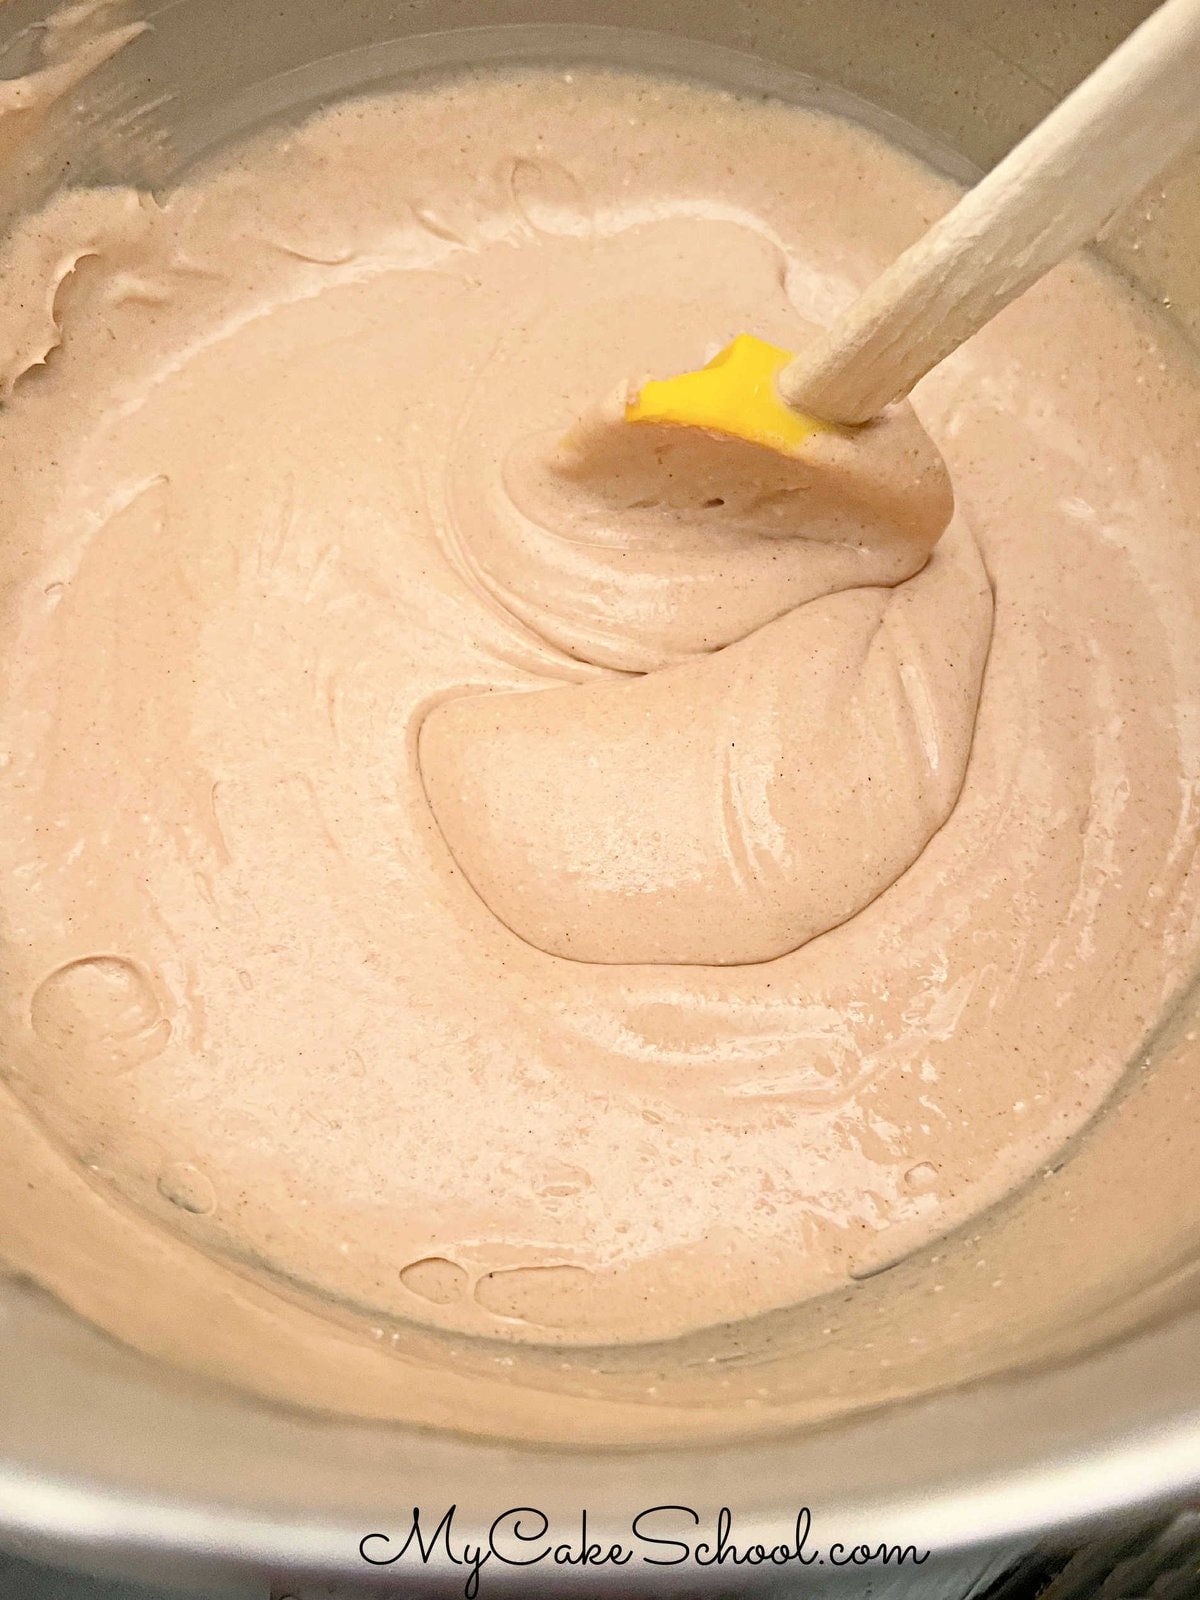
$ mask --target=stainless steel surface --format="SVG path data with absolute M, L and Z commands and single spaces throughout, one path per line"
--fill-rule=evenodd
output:
M 122 1578 L 109 1578 L 0 1556 L 0 1591 L 7 1600 L 354 1600 L 362 1591 L 352 1582 L 283 1578 L 273 1582 L 265 1578 L 203 1584 L 202 1588 L 146 1584 Z M 845 1596 L 845 1600 L 992 1600 L 991 1589 L 1006 1576 L 1007 1562 L 1000 1566 L 990 1558 L 969 1554 L 948 1563 L 937 1576 L 875 1580 L 861 1579 Z M 765 1593 L 765 1600 L 784 1600 L 792 1591 L 786 1579 L 776 1579 Z M 1028 1585 L 1003 1596 L 1001 1600 L 1033 1600 L 1037 1591 Z M 728 1596 L 734 1591 L 726 1585 L 723 1592 Z M 602 1584 L 592 1584 L 598 1592 L 603 1592 Z
M 791 1438 L 714 1449 L 624 1453 L 523 1449 L 285 1413 L 196 1378 L 183 1378 L 111 1343 L 24 1285 L 0 1283 L 0 1541 L 34 1556 L 60 1555 L 174 1584 L 205 1571 L 230 1583 L 288 1570 L 367 1577 L 357 1549 L 363 1533 L 400 1527 L 414 1507 L 458 1507 L 460 1532 L 472 1539 L 506 1506 L 535 1505 L 566 1529 L 586 1506 L 597 1538 L 646 1506 L 731 1507 L 742 1543 L 775 1543 L 806 1504 L 822 1541 L 912 1544 L 935 1551 L 919 1589 L 968 1561 L 996 1567 L 1040 1533 L 1181 1497 L 1200 1486 L 1199 1165 L 1200 1103 L 1191 1091 L 1199 1049 L 1178 1018 L 1121 1109 L 1058 1173 L 1049 1201 L 1034 1193 L 975 1232 L 1018 1270 L 1030 1250 L 1052 1251 L 1079 1314 L 1063 1332 L 1031 1279 L 1026 1326 L 996 1329 L 961 1351 L 958 1387 L 866 1411 Z M 798 72 L 864 97 L 972 163 L 989 164 L 1150 8 L 1140 0 L 819 0 L 404 0 L 176 0 L 142 7 L 155 27 L 97 79 L 94 107 L 48 128 L 27 193 L 53 181 L 58 161 L 70 155 L 75 175 L 165 183 L 172 169 L 234 131 L 427 62 L 536 52 L 634 59 L 647 48 L 707 74 L 786 91 Z M 1111 232 L 1108 251 L 1189 329 L 1200 325 L 1200 176 L 1193 160 Z M 917 1261 L 897 1282 L 864 1284 L 846 1318 L 846 1338 L 897 1325 L 887 1297 L 929 1293 L 929 1267 Z M 1122 1241 L 1103 1265 L 1085 1267 L 1071 1251 L 1080 1230 L 1099 1227 L 1124 1193 L 1146 1208 L 1137 1246 Z M 1128 1127 L 1140 1118 L 1176 1127 L 1176 1185 L 1152 1186 L 1129 1151 Z M 729 1570 L 624 1569 L 589 1587 L 732 1589 Z M 561 1572 L 545 1567 L 489 1571 L 483 1593 L 565 1587 Z M 863 1580 L 823 1570 L 787 1576 L 803 1590 L 851 1597 Z M 0 12 L 0 37 L 46 14 L 50 6 L 11 0 Z M 460 1594 L 463 1571 L 434 1562 L 421 1579 Z M 762 1587 L 779 1576 L 743 1567 L 735 1583 Z M 820 1321 L 798 1324 L 796 1338 L 819 1337 Z M 617 30 L 657 34 L 652 47 Z
M 173 1587 L 168 1590 L 157 1584 L 150 1586 L 125 1578 L 96 1576 L 39 1563 L 35 1564 L 0 1553 L 0 1592 L 6 1600 L 274 1600 L 265 1581 L 249 1580 L 232 1584 L 205 1584 L 204 1589 Z M 308 1596 L 296 1596 L 294 1600 L 309 1600 Z
M 1188 1512 L 1166 1520 L 1132 1525 L 1106 1537 L 1093 1538 L 1073 1553 L 1039 1548 L 1012 1562 L 966 1553 L 953 1562 L 940 1562 L 937 1574 L 895 1577 L 881 1589 L 878 1579 L 864 1578 L 847 1600 L 1027 1600 L 1134 1600 L 1153 1593 L 1155 1600 L 1193 1600 L 1200 1591 L 1200 1513 Z M 357 1587 L 341 1582 L 252 1579 L 205 1585 L 203 1590 L 151 1586 L 27 1562 L 0 1554 L 0 1591 L 7 1600 L 352 1600 Z M 779 1600 L 793 1591 L 786 1579 L 773 1586 Z

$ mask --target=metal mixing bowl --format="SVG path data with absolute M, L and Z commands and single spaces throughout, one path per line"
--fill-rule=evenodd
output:
M 16 1278 L 0 1282 L 0 1540 L 27 1551 L 179 1579 L 205 1571 L 313 1570 L 368 1578 L 358 1548 L 365 1532 L 402 1527 L 415 1505 L 458 1508 L 458 1531 L 473 1539 L 504 1506 L 540 1506 L 565 1533 L 586 1506 L 597 1538 L 645 1506 L 731 1507 L 741 1540 L 775 1543 L 804 1504 L 827 1540 L 909 1543 L 935 1551 L 926 1577 L 968 1548 L 1018 1546 L 1043 1531 L 1186 1495 L 1200 1486 L 1200 1117 L 1193 998 L 1156 1041 L 1151 1070 L 1135 1070 L 1121 1099 L 1071 1151 L 1061 1170 L 943 1249 L 981 1248 L 1018 1281 L 1035 1258 L 1058 1269 L 1030 1276 L 1022 1316 L 996 1328 L 981 1302 L 944 1330 L 956 1383 L 935 1391 L 918 1366 L 863 1392 L 869 1404 L 792 1436 L 719 1447 L 619 1451 L 525 1448 L 284 1412 L 222 1387 L 216 1376 L 183 1376 L 113 1343 Z M 992 162 L 1151 8 L 1140 0 L 763 0 L 293 0 L 134 0 L 124 9 L 154 26 L 75 95 L 76 114 L 42 130 L 20 199 L 52 180 L 69 158 L 74 179 L 167 183 L 171 171 L 235 131 L 430 63 L 530 55 L 672 63 L 720 81 L 811 93 L 810 78 L 871 101 L 928 151 L 953 152 L 961 173 Z M 1109 233 L 1103 249 L 1194 337 L 1200 322 L 1200 165 L 1190 158 Z M 876 1336 L 902 1346 L 905 1309 L 930 1291 L 930 1262 L 919 1258 L 838 1302 L 838 1336 L 860 1365 Z M 625 1568 L 608 1579 L 631 1588 L 752 1584 L 763 1572 Z M 489 1571 L 488 1590 L 563 1588 L 563 1573 L 545 1567 Z M 13 0 L 0 11 L 0 37 L 13 37 L 52 7 Z M 461 1592 L 463 1572 L 434 1563 L 422 1577 Z M 819 1331 L 828 1310 L 794 1327 L 793 1356 Z M 1112 1232 L 1112 1253 L 1075 1251 L 1075 1240 Z M 788 1576 L 799 1585 L 834 1581 L 826 1569 Z M 838 1411 L 837 1396 L 813 1395 L 814 1413 Z M 2 70 L 21 70 L 19 47 Z

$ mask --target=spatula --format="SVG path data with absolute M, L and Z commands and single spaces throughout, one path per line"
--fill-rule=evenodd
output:
M 834 324 L 797 356 L 743 333 L 701 370 L 646 383 L 626 407 L 626 421 L 687 425 L 757 442 L 788 455 L 802 450 L 805 439 L 826 426 L 863 424 L 909 393 L 921 378 L 1044 274 L 1087 241 L 1200 133 L 1200 0 L 1167 0 L 986 176 L 875 281 Z

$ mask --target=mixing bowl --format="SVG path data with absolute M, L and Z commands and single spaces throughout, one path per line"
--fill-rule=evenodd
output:
M 27 1552 L 171 1578 L 306 1570 L 395 1583 L 419 1573 L 363 1563 L 363 1535 L 408 1527 L 413 1507 L 455 1509 L 455 1538 L 472 1543 L 505 1507 L 538 1507 L 567 1539 L 587 1508 L 590 1538 L 620 1537 L 637 1511 L 662 1505 L 692 1509 L 705 1527 L 727 1506 L 740 1544 L 780 1542 L 807 1506 L 817 1542 L 913 1545 L 931 1551 L 925 1581 L 969 1552 L 1021 1547 L 1043 1533 L 1185 1497 L 1200 1484 L 1200 993 L 1169 1018 L 1104 1115 L 1029 1189 L 938 1248 L 780 1321 L 752 1372 L 766 1431 L 733 1444 L 600 1451 L 562 1442 L 516 1447 L 454 1435 L 302 1414 L 258 1401 L 224 1383 L 216 1324 L 197 1323 L 182 1372 L 112 1343 L 14 1270 L 0 1286 L 0 1540 Z M 458 63 L 529 59 L 639 64 L 860 112 L 960 179 L 993 162 L 1151 8 L 1139 0 L 733 0 L 257 0 L 134 0 L 104 11 L 153 24 L 7 151 L 5 203 L 11 214 L 68 173 L 74 182 L 131 181 L 156 188 L 221 141 L 274 118 L 296 118 L 328 97 Z M 1143 287 L 1188 340 L 1200 325 L 1200 162 L 1188 157 L 1107 232 L 1102 253 Z M 631 1589 L 753 1586 L 778 1571 L 687 1566 L 610 1568 L 602 1580 Z M 51 7 L 13 0 L 0 13 L 5 73 L 23 71 Z M 625 1356 L 618 1375 L 625 1395 L 652 1405 L 651 1377 L 674 1357 L 664 1348 Z M 992 1269 L 943 1316 L 929 1317 L 938 1277 L 979 1258 Z M 489 1566 L 489 1590 L 564 1588 L 563 1569 Z M 460 1592 L 466 1576 L 439 1552 L 418 1575 Z M 691 1350 L 717 1374 L 732 1360 L 720 1329 Z M 982 1280 L 1002 1275 L 1017 1288 L 998 1322 Z M 804 1428 L 770 1429 L 773 1396 L 811 1419 Z M 785 1572 L 798 1588 L 853 1580 L 828 1568 Z

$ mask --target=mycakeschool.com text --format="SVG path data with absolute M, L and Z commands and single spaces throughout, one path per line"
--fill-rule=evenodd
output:
M 801 1506 L 770 1544 L 759 1529 L 749 1538 L 740 1538 L 728 1507 L 704 1516 L 685 1505 L 662 1504 L 637 1511 L 620 1537 L 596 1537 L 589 1529 L 589 1513 L 584 1509 L 566 1525 L 555 1526 L 543 1509 L 527 1506 L 506 1508 L 480 1529 L 477 1519 L 469 1534 L 456 1528 L 457 1506 L 434 1510 L 415 1507 L 394 1530 L 367 1533 L 358 1544 L 362 1560 L 371 1567 L 461 1569 L 466 1600 L 477 1600 L 490 1569 L 548 1567 L 600 1572 L 637 1565 L 649 1568 L 845 1567 L 920 1566 L 931 1554 L 910 1544 L 818 1542 L 809 1509 Z

